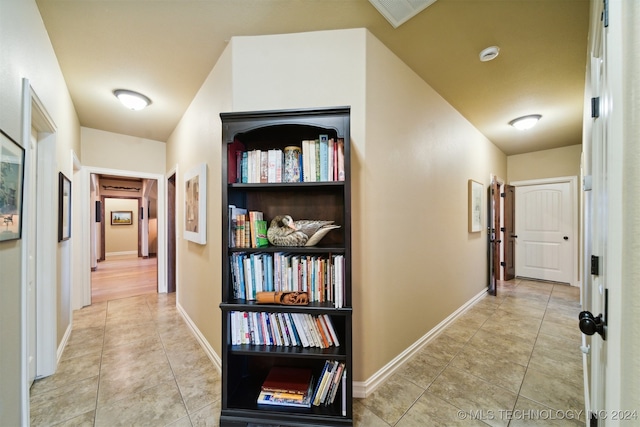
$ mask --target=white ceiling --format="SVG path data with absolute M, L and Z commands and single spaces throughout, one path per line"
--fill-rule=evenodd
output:
M 242 35 L 278 34 L 332 29 L 367 28 L 493 142 L 508 155 L 572 145 L 581 143 L 589 9 L 589 0 L 438 0 L 396 29 L 366 0 L 36 0 L 68 86 L 82 126 L 162 141 L 166 141 L 231 37 Z M 120 105 L 111 92 L 118 87 L 142 92 L 153 100 L 152 106 L 143 111 L 131 112 Z M 524 133 L 509 127 L 508 122 L 517 116 L 536 113 L 544 116 L 537 127 Z M 500 45 L 500 55 L 491 62 L 479 62 L 479 51 L 491 45 Z

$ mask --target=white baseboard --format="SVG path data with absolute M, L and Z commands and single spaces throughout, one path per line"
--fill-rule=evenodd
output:
M 221 373 L 221 359 L 210 345 L 206 339 L 186 312 L 176 300 L 176 308 L 185 321 L 187 325 L 191 330 L 197 340 L 200 344 L 207 355 L 214 365 L 218 371 L 218 373 Z
M 138 251 L 136 250 L 132 251 L 127 251 L 113 252 L 109 252 L 105 253 L 105 258 L 107 258 L 113 256 L 126 256 L 133 255 L 137 256 L 138 255 Z
M 56 359 L 57 363 L 58 364 L 59 364 L 64 350 L 69 339 L 72 331 L 72 322 L 70 322 L 60 343 L 57 349 Z
M 479 300 L 487 295 L 486 289 L 484 289 L 473 297 L 463 305 L 433 328 L 417 341 L 401 353 L 368 379 L 362 382 L 358 381 L 353 381 L 353 396 L 357 398 L 365 398 L 369 396 L 383 383 L 405 363 L 425 346 L 445 328 Z

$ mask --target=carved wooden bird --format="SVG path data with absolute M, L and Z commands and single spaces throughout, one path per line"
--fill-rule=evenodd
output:
M 273 218 L 267 231 L 267 237 L 270 243 L 275 246 L 314 246 L 330 231 L 341 227 L 338 225 L 333 225 L 334 221 L 322 220 L 300 220 L 294 221 L 290 215 L 279 215 Z

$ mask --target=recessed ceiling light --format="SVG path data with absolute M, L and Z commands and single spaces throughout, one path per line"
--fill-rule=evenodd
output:
M 141 110 L 151 104 L 151 101 L 148 97 L 137 92 L 132 91 L 123 89 L 118 89 L 113 91 L 114 94 L 120 101 L 124 106 L 132 110 Z
M 500 49 L 498 46 L 491 46 L 484 49 L 480 52 L 479 57 L 481 62 L 486 62 L 494 59 L 498 56 Z
M 531 128 L 535 126 L 542 116 L 538 114 L 529 115 L 516 118 L 509 122 L 509 124 L 519 130 L 526 130 Z

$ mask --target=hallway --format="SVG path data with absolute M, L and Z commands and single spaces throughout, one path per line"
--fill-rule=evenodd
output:
M 579 289 L 561 285 L 519 280 L 500 284 L 498 297 L 485 296 L 448 327 L 366 399 L 354 399 L 354 425 L 358 427 L 464 426 L 584 426 L 584 414 L 580 338 L 577 323 Z M 217 426 L 220 406 L 220 375 L 176 310 L 175 295 L 155 293 L 97 303 L 74 312 L 73 330 L 56 375 L 34 382 L 31 392 L 31 426 L 167 426 Z

